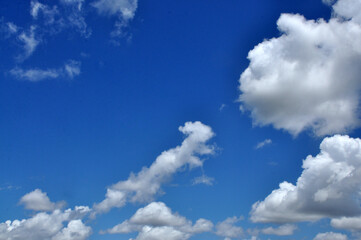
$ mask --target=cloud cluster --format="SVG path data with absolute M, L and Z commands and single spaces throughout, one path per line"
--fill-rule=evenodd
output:
M 149 168 L 145 167 L 137 174 L 131 173 L 127 180 L 118 182 L 107 189 L 106 198 L 101 202 L 94 205 L 95 211 L 100 213 L 109 211 L 112 207 L 121 207 L 125 205 L 127 201 L 136 202 L 148 202 L 153 200 L 154 196 L 160 193 L 162 184 L 168 182 L 173 175 L 187 166 L 191 168 L 203 166 L 203 162 L 199 156 L 212 154 L 213 150 L 212 146 L 206 145 L 207 141 L 214 136 L 212 129 L 208 126 L 198 122 L 188 122 L 178 129 L 186 136 L 181 145 L 163 152 L 160 156 L 159 155 Z
M 323 218 L 340 218 L 342 219 L 332 221 L 334 226 L 342 226 L 341 223 L 347 221 L 341 217 L 353 217 L 361 215 L 361 189 L 360 185 L 361 177 L 361 140 L 357 138 L 351 138 L 347 136 L 336 135 L 323 140 L 320 146 L 320 153 L 315 157 L 309 156 L 304 160 L 302 168 L 304 169 L 301 175 L 298 179 L 296 185 L 286 182 L 281 183 L 279 189 L 274 190 L 265 200 L 257 202 L 252 206 L 251 216 L 251 220 L 255 222 L 270 222 L 281 223 L 303 221 L 314 221 Z
M 320 19 L 316 21 L 312 20 L 306 20 L 303 16 L 296 14 L 282 14 L 277 23 L 278 28 L 282 34 L 280 37 L 264 41 L 249 52 L 248 57 L 250 64 L 240 77 L 240 86 L 241 94 L 239 98 L 242 104 L 241 108 L 249 110 L 256 126 L 272 125 L 277 129 L 282 129 L 296 135 L 305 130 L 309 129 L 319 136 L 338 133 L 343 133 L 359 126 L 359 92 L 361 88 L 361 47 L 359 43 L 361 39 L 360 13 L 361 9 L 360 0 L 340 0 L 333 7 L 335 16 L 328 21 Z
M 31 0 L 29 13 L 31 17 L 31 22 L 24 27 L 21 27 L 12 22 L 4 22 L 1 18 L 1 32 L 5 33 L 5 38 L 9 39 L 20 47 L 21 51 L 15 58 L 18 64 L 22 63 L 33 55 L 36 50 L 42 43 L 47 41 L 47 38 L 68 30 L 79 33 L 83 38 L 89 38 L 92 32 L 85 20 L 84 0 L 60 0 L 56 3 L 43 2 L 36 0 Z M 118 16 L 118 20 L 115 24 L 115 29 L 112 33 L 113 36 L 120 37 L 124 35 L 124 28 L 128 26 L 129 21 L 133 19 L 138 5 L 137 0 L 112 0 L 110 1 L 98 0 L 91 3 L 100 15 Z M 10 74 L 16 78 L 35 82 L 47 79 L 53 79 L 63 77 L 72 78 L 80 74 L 80 63 L 73 60 L 69 60 L 63 67 L 42 69 L 35 67 L 26 70 L 19 66 L 17 66 L 10 71 Z
M 176 213 L 172 213 L 171 209 L 161 202 L 153 202 L 143 208 L 140 208 L 130 219 L 123 222 L 106 231 L 107 233 L 114 234 L 118 234 L 134 232 L 139 232 L 135 240 L 148 239 L 159 239 L 182 240 L 189 239 L 192 235 L 211 231 L 214 225 L 209 221 L 205 219 L 198 219 L 194 225 L 192 222 L 184 217 Z
M 64 204 L 56 204 L 51 202 L 47 196 L 47 194 L 38 189 L 35 190 L 25 195 L 21 198 L 20 202 L 25 205 L 26 208 L 38 211 L 53 211 L 50 213 L 44 212 L 40 212 L 28 219 L 8 221 L 0 223 L 0 240 L 21 240 L 25 239 L 30 240 L 85 240 L 91 235 L 92 231 L 90 227 L 85 225 L 82 220 L 91 210 L 85 206 L 77 206 L 73 209 L 68 209 L 63 211 L 57 208 L 62 206 Z M 65 222 L 68 225 L 64 226 Z

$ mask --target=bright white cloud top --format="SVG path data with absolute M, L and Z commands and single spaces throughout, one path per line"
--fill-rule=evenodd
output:
M 149 168 L 145 167 L 137 174 L 132 173 L 127 180 L 118 182 L 107 189 L 106 198 L 101 202 L 94 205 L 94 209 L 99 213 L 106 212 L 115 207 L 123 207 L 128 201 L 133 202 L 147 202 L 152 201 L 155 196 L 160 192 L 162 184 L 168 182 L 172 176 L 186 166 L 190 168 L 201 167 L 203 163 L 199 156 L 213 154 L 213 147 L 205 143 L 214 136 L 212 129 L 208 126 L 198 121 L 196 122 L 188 122 L 183 126 L 179 127 L 179 129 L 186 137 L 181 145 L 166 151 L 161 154 Z
M 213 227 L 213 223 L 205 219 L 198 219 L 194 224 L 189 220 L 182 216 L 176 213 L 172 213 L 171 209 L 161 202 L 153 202 L 143 208 L 140 208 L 130 219 L 125 221 L 120 224 L 115 226 L 106 232 L 112 234 L 117 234 L 135 232 L 139 233 L 136 239 L 182 239 L 189 239 L 192 235 L 211 231 Z
M 53 210 L 61 208 L 64 204 L 64 202 L 55 203 L 51 202 L 49 198 L 46 193 L 42 192 L 39 188 L 23 196 L 20 200 L 20 204 L 23 204 L 25 208 L 26 209 L 38 211 L 53 211 Z
M 312 240 L 346 240 L 348 239 L 346 235 L 338 233 L 330 232 L 326 232 L 328 233 L 323 233 L 317 234 L 317 236 Z
M 359 92 L 361 88 L 360 76 L 361 72 L 361 28 L 359 20 L 361 11 L 360 1 L 340 0 L 334 5 L 335 17 L 327 21 L 321 19 L 316 21 L 312 20 L 306 20 L 302 15 L 282 14 L 277 23 L 282 36 L 264 41 L 250 51 L 248 57 L 250 61 L 249 67 L 241 74 L 240 85 L 242 107 L 251 111 L 251 115 L 255 124 L 260 126 L 271 125 L 278 129 L 282 129 L 296 135 L 305 130 L 310 129 L 318 136 L 346 132 L 359 126 Z
M 361 177 L 361 139 L 357 139 L 344 136 L 337 135 L 323 140 L 320 146 L 320 153 L 315 157 L 309 156 L 304 160 L 302 168 L 304 169 L 301 175 L 298 179 L 296 185 L 286 182 L 280 183 L 280 188 L 273 191 L 264 201 L 256 202 L 252 207 L 251 216 L 251 220 L 255 222 L 272 222 L 279 223 L 305 221 L 315 221 L 324 218 L 348 217 L 361 216 L 361 209 L 360 205 L 361 197 L 361 189 L 360 185 Z
M 92 231 L 90 227 L 84 225 L 81 219 L 85 217 L 90 211 L 89 207 L 78 206 L 73 209 L 68 209 L 63 211 L 58 209 L 55 210 L 51 213 L 41 212 L 28 219 L 10 221 L 10 220 L 0 224 L 0 240 L 20 240 L 24 239 L 33 240 L 84 240 L 88 238 Z M 45 201 L 51 201 L 47 198 L 46 194 L 37 189 L 33 192 L 26 195 L 21 199 L 34 198 L 35 194 L 40 195 L 40 200 L 36 201 L 38 205 L 34 205 L 31 208 L 40 210 L 42 208 L 41 204 Z M 35 204 L 35 201 L 32 202 Z

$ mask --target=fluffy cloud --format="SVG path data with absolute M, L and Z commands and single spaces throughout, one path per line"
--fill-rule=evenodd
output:
M 90 212 L 90 208 L 83 206 L 78 206 L 73 209 L 68 209 L 64 211 L 57 209 L 50 213 L 41 212 L 28 219 L 8 221 L 0 223 L 0 240 L 21 240 L 25 239 L 30 240 L 84 240 L 91 234 L 91 228 L 84 225 L 81 220 L 83 218 Z M 46 194 L 37 189 L 31 193 L 27 194 L 20 200 L 28 209 L 49 211 L 57 205 L 50 201 Z M 63 223 L 69 223 L 65 228 Z M 38 204 L 46 204 L 43 206 Z
M 361 72 L 361 32 L 360 19 L 361 5 L 359 0 L 340 0 L 333 7 L 336 15 L 328 21 L 322 20 L 306 20 L 302 15 L 282 14 L 277 23 L 278 28 L 282 34 L 280 37 L 264 41 L 249 52 L 248 57 L 250 64 L 240 77 L 240 84 L 242 109 L 249 109 L 255 125 L 272 125 L 277 129 L 283 129 L 294 135 L 298 134 L 302 131 L 309 129 L 319 136 L 344 132 L 358 127 L 360 123 L 358 110 L 359 104 L 359 92 L 361 88 L 360 76 Z
M 328 232 L 327 233 L 323 233 L 317 234 L 317 236 L 312 240 L 346 240 L 348 239 L 346 235 L 338 233 Z
M 361 232 L 361 216 L 357 216 L 359 217 L 344 217 L 332 219 L 331 222 L 332 227 L 340 229 L 344 229 L 348 230 Z
M 176 213 L 172 213 L 171 209 L 161 202 L 153 202 L 143 208 L 140 208 L 130 219 L 123 222 L 106 231 L 107 233 L 114 234 L 136 232 L 138 232 L 137 240 L 146 239 L 158 239 L 185 240 L 198 233 L 207 232 L 211 231 L 214 225 L 209 221 L 205 219 L 198 219 L 193 226 L 191 221 Z
M 347 20 L 351 20 L 358 23 L 359 24 L 361 24 L 361 10 L 360 12 L 361 6 L 361 2 L 358 0 L 340 0 L 335 4 L 333 5 L 333 9 L 336 14 L 337 17 L 341 17 Z
M 91 228 L 88 226 L 84 225 L 82 221 L 78 219 L 79 220 L 72 220 L 68 223 L 67 227 L 63 228 L 62 231 L 55 235 L 52 239 L 53 240 L 84 240 L 88 238 L 91 234 Z
M 252 207 L 251 216 L 251 220 L 255 222 L 274 222 L 278 223 L 302 221 L 313 221 L 327 217 L 334 218 L 359 216 L 361 212 L 360 202 L 361 198 L 361 189 L 360 185 L 361 177 L 361 140 L 357 138 L 356 139 L 345 136 L 336 135 L 323 140 L 320 146 L 321 151 L 316 157 L 308 156 L 304 161 L 302 166 L 304 170 L 298 179 L 296 185 L 286 182 L 280 183 L 280 188 L 273 191 L 264 201 L 256 202 Z
M 276 228 L 270 227 L 262 229 L 261 232 L 264 234 L 270 235 L 285 236 L 292 235 L 297 228 L 298 227 L 292 224 L 285 224 Z
M 122 207 L 127 201 L 136 202 L 147 202 L 152 201 L 155 195 L 159 194 L 162 184 L 169 181 L 172 176 L 177 172 L 181 170 L 186 166 L 192 168 L 197 167 L 201 167 L 203 163 L 199 156 L 204 155 L 208 155 L 213 153 L 213 148 L 205 143 L 214 135 L 211 128 L 199 122 L 188 122 L 183 126 L 178 129 L 187 136 L 184 140 L 181 145 L 169 150 L 163 152 L 152 164 L 149 168 L 145 167 L 137 174 L 131 173 L 128 179 L 117 183 L 108 188 L 105 200 L 93 206 L 96 212 L 106 212 L 115 207 Z
M 239 237 L 243 236 L 243 229 L 239 226 L 234 225 L 241 220 L 242 220 L 242 218 L 232 217 L 231 218 L 227 218 L 227 219 L 221 222 L 216 225 L 216 232 L 215 234 L 219 236 L 224 237 L 227 239 L 236 238 L 241 238 Z
M 39 188 L 23 196 L 20 200 L 20 204 L 24 205 L 26 209 L 38 211 L 52 211 L 63 206 L 64 206 L 64 202 L 55 203 L 51 202 L 49 198 L 46 193 L 42 192 Z
M 70 60 L 66 63 L 65 63 L 63 67 L 55 69 L 29 69 L 25 70 L 21 68 L 17 67 L 11 70 L 10 69 L 10 74 L 14 76 L 15 78 L 32 82 L 36 82 L 45 80 L 50 79 L 55 79 L 61 77 L 66 77 L 71 79 L 80 74 L 81 73 L 80 69 L 81 63 L 77 61 L 71 60 Z

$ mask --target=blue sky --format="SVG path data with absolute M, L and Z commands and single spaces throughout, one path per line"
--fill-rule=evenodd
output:
M 361 158 L 359 95 L 361 88 L 361 0 L 293 0 L 222 1 L 66 0 L 53 1 L 39 0 L 0 2 L 0 161 L 0 240 L 36 239 L 50 240 L 145 239 L 149 240 L 226 239 L 289 239 L 340 240 L 361 238 L 361 208 L 360 204 Z

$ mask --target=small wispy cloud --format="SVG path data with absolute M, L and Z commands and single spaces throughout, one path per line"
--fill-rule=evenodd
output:
M 221 104 L 220 108 L 219 106 L 219 111 L 221 111 L 228 105 L 224 104 Z
M 36 27 L 37 26 L 32 25 L 28 31 L 24 31 L 20 33 L 17 37 L 18 41 L 22 44 L 23 49 L 23 53 L 17 56 L 16 59 L 19 61 L 23 61 L 32 55 L 41 41 L 41 39 L 35 35 Z M 9 26 L 10 31 L 14 31 L 16 29 L 14 24 L 13 26 Z
M 32 82 L 37 82 L 50 79 L 55 79 L 60 77 L 64 77 L 72 79 L 76 76 L 78 76 L 81 72 L 80 67 L 81 63 L 78 61 L 72 60 L 70 60 L 66 63 L 65 63 L 63 67 L 59 68 L 41 69 L 37 68 L 29 69 L 23 69 L 19 67 L 16 67 L 11 70 L 10 69 L 10 74 L 14 77 L 21 80 L 24 80 Z
M 264 141 L 260 142 L 256 145 L 255 149 L 258 149 L 263 148 L 263 147 L 272 143 L 272 140 L 270 139 L 265 139 Z
M 193 179 L 193 183 L 191 184 L 195 185 L 202 184 L 209 185 L 209 186 L 213 185 L 214 181 L 214 178 L 210 177 L 207 176 L 203 174 L 202 176 L 197 177 Z

